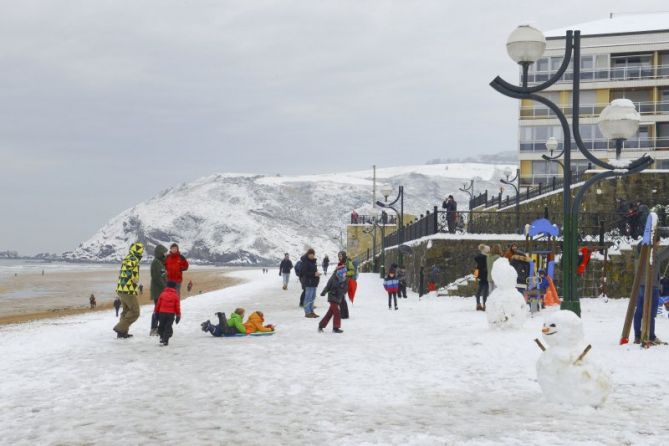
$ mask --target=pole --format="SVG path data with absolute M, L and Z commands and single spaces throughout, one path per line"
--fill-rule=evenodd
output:
M 403 267 L 403 254 L 399 247 L 403 244 L 404 240 L 404 220 L 403 222 L 404 216 L 404 186 L 399 186 L 400 204 L 399 228 L 398 249 L 398 262 L 399 266 Z
M 376 165 L 373 165 L 373 209 L 375 209 L 377 208 L 376 201 Z
M 564 217 L 563 222 L 563 253 L 562 257 L 563 277 L 562 291 L 563 297 L 561 309 L 574 311 L 580 318 L 581 311 L 576 281 L 576 260 L 577 252 L 576 233 L 578 225 L 578 215 L 572 215 L 571 185 L 572 181 L 571 162 L 571 135 L 562 135 L 565 147 L 564 153 L 563 206 Z M 573 127 L 578 127 L 579 123 L 580 99 L 580 34 L 577 30 L 573 37 L 573 72 L 572 105 Z
M 381 229 L 382 233 L 381 252 L 381 264 L 379 268 L 381 278 L 385 278 L 385 223 L 382 217 L 382 224 Z

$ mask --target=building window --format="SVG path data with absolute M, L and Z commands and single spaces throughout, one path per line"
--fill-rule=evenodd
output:
M 655 163 L 655 169 L 669 169 L 669 159 L 664 159 L 660 160 L 656 160 Z
M 613 79 L 619 80 L 634 79 L 653 78 L 652 55 L 650 54 L 638 54 L 636 55 L 629 55 L 611 56 L 611 64 L 612 68 L 611 77 Z

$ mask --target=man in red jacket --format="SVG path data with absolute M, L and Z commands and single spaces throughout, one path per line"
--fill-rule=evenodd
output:
M 170 247 L 170 253 L 166 256 L 165 265 L 167 281 L 171 281 L 176 283 L 176 290 L 180 298 L 180 292 L 183 279 L 183 271 L 188 270 L 189 266 L 188 262 L 184 256 L 180 252 L 177 244 L 173 243 Z
M 180 299 L 176 291 L 176 282 L 168 281 L 165 288 L 159 297 L 156 303 L 154 311 L 157 315 L 158 321 L 158 333 L 160 337 L 160 343 L 166 347 L 173 332 L 172 326 L 174 322 L 179 323 L 181 315 L 180 306 Z

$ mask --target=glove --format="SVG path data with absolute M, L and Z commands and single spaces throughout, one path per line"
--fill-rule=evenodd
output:
M 175 324 L 179 324 L 181 318 L 180 316 L 176 316 L 175 322 L 177 323 Z
M 324 296 L 326 295 L 326 292 L 324 291 L 319 295 Z

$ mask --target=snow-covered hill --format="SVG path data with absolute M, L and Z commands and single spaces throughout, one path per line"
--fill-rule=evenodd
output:
M 354 208 L 361 214 L 372 212 L 372 169 L 358 172 L 301 176 L 272 176 L 237 174 L 221 174 L 209 176 L 169 189 L 115 217 L 92 237 L 66 256 L 72 259 L 99 261 L 117 260 L 123 257 L 132 242 L 139 240 L 147 244 L 150 254 L 157 243 L 168 244 L 176 241 L 190 258 L 206 262 L 241 264 L 257 264 L 275 262 L 286 252 L 296 256 L 312 245 L 318 252 L 332 255 L 338 250 L 340 234 Z M 466 209 L 468 196 L 458 190 L 467 180 L 476 179 L 476 192 L 497 188 L 506 165 L 471 164 L 426 165 L 377 169 L 377 184 L 405 185 L 405 213 L 418 215 L 438 204 L 447 194 L 454 194 L 462 209 Z

